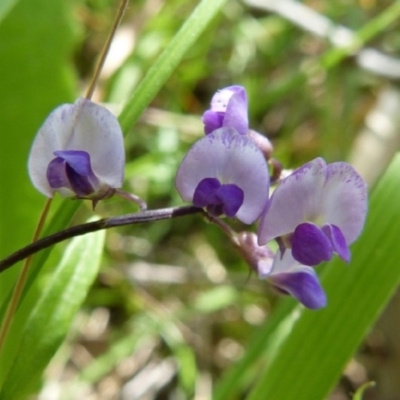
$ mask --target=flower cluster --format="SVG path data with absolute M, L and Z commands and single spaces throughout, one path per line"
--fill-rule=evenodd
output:
M 217 222 L 221 216 L 236 218 L 247 225 L 259 221 L 258 233 L 232 233 L 231 237 L 248 263 L 258 274 L 260 278 L 266 279 L 281 293 L 292 295 L 307 307 L 315 309 L 325 306 L 326 297 L 313 267 L 332 258 L 335 253 L 347 263 L 350 259 L 349 245 L 357 239 L 363 227 L 367 209 L 367 192 L 365 182 L 348 163 L 338 162 L 327 165 L 323 159 L 318 158 L 304 165 L 285 178 L 278 180 L 278 185 L 270 197 L 270 178 L 268 162 L 275 168 L 279 163 L 271 159 L 272 145 L 266 137 L 249 129 L 247 97 L 244 87 L 234 85 L 218 91 L 212 98 L 210 109 L 203 114 L 205 135 L 192 146 L 181 163 L 176 175 L 175 186 L 183 200 L 205 210 Z M 80 98 L 73 104 L 61 105 L 50 114 L 35 138 L 28 161 L 29 173 L 34 186 L 49 198 L 57 192 L 66 197 L 91 199 L 94 205 L 101 199 L 109 197 L 116 193 L 137 203 L 145 210 L 146 204 L 136 196 L 120 191 L 123 182 L 125 157 L 122 132 L 117 120 L 109 111 L 87 99 Z M 273 182 L 278 178 L 281 170 L 279 166 L 273 173 Z M 276 254 L 267 245 L 275 240 L 277 249 Z
M 206 136 L 202 138 L 191 147 L 178 170 L 176 178 L 176 187 L 184 201 L 191 201 L 195 206 L 205 208 L 209 214 L 215 217 L 223 215 L 236 218 L 247 224 L 260 220 L 257 235 L 247 232 L 236 235 L 235 239 L 245 259 L 261 278 L 266 279 L 281 293 L 290 294 L 307 307 L 317 309 L 326 305 L 326 297 L 313 267 L 332 258 L 335 253 L 347 263 L 350 259 L 349 245 L 361 234 L 367 210 L 367 191 L 365 182 L 350 164 L 338 162 L 327 165 L 323 159 L 318 158 L 304 165 L 280 181 L 273 194 L 269 196 L 270 182 L 266 154 L 271 155 L 272 148 L 268 140 L 255 132 L 249 130 L 246 93 L 243 87 L 231 86 L 219 91 L 213 96 L 210 109 L 204 113 L 203 118 Z M 273 240 L 278 243 L 276 254 L 266 245 Z

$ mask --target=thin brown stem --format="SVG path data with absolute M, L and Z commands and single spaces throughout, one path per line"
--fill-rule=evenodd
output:
M 91 81 L 86 93 L 85 97 L 89 100 L 92 98 L 94 91 L 100 75 L 102 69 L 106 60 L 106 58 L 116 31 L 121 21 L 124 14 L 126 8 L 130 0 L 122 0 L 119 7 L 118 11 L 105 44 L 99 57 L 98 63 L 97 64 Z
M 0 353 L 1 353 L 5 340 L 10 329 L 14 314 L 19 302 L 22 292 L 24 286 L 28 275 L 29 270 L 33 257 L 34 253 L 31 253 L 26 259 L 13 291 L 11 299 L 7 309 L 3 324 L 0 331 Z M 34 233 L 32 242 L 35 243 L 38 239 L 42 230 L 52 202 L 52 197 L 46 201 L 46 202 L 43 210 L 40 217 Z
M 218 226 L 227 236 L 229 238 L 230 238 L 233 243 L 237 246 L 239 245 L 239 241 L 237 236 L 237 232 L 229 225 L 226 223 L 221 219 L 217 217 L 215 217 L 209 214 L 206 214 L 206 218 L 211 222 Z
M 4 259 L 0 261 L 0 273 L 11 267 L 18 262 L 38 252 L 55 244 L 73 237 L 104 229 L 107 229 L 119 226 L 129 225 L 152 222 L 162 220 L 203 212 L 203 209 L 192 206 L 187 206 L 183 207 L 175 207 L 162 209 L 150 210 L 132 214 L 128 214 L 115 217 L 107 218 L 92 222 L 74 226 L 58 232 L 38 240 L 12 254 Z

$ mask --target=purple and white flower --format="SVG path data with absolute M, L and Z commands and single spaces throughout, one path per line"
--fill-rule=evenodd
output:
M 248 117 L 248 110 L 247 95 L 245 90 L 242 86 L 234 85 L 217 91 L 212 98 L 210 109 L 203 114 L 202 121 L 203 119 L 205 133 L 209 134 L 215 130 L 224 127 L 234 128 L 238 133 L 243 135 L 247 134 L 249 128 Z
M 122 186 L 124 175 L 125 154 L 122 131 L 116 117 L 105 108 L 92 102 L 88 99 L 80 98 L 73 104 L 64 104 L 55 109 L 49 116 L 38 132 L 31 149 L 28 162 L 29 175 L 35 187 L 46 196 L 51 197 L 57 192 L 65 197 L 88 198 L 95 201 L 112 195 L 116 189 Z
M 240 134 L 249 136 L 260 149 L 263 153 L 267 160 L 271 158 L 273 147 L 270 141 L 263 135 L 253 130 L 249 129 L 248 114 L 248 104 L 246 91 L 244 87 L 238 85 L 234 85 L 222 89 L 216 92 L 212 98 L 210 109 L 205 112 L 202 117 L 205 133 L 208 134 L 219 128 L 224 127 L 234 128 Z
M 260 215 L 268 199 L 269 191 L 269 174 L 266 161 L 262 153 L 252 140 L 245 135 L 239 134 L 235 129 L 223 127 L 210 133 L 195 143 L 189 150 L 178 169 L 175 184 L 178 191 L 183 200 L 192 202 L 197 207 L 206 208 L 209 213 L 214 216 L 224 215 L 237 218 L 247 224 L 253 223 Z
M 275 254 L 270 248 L 265 245 L 260 247 L 257 243 L 257 237 L 254 233 L 248 232 L 243 232 L 237 235 L 237 239 L 239 242 L 239 248 L 244 258 L 254 271 L 258 274 L 259 278 L 267 280 L 276 291 L 281 294 L 291 295 L 306 307 L 312 309 L 318 309 L 324 307 L 327 301 L 325 293 L 313 268 L 309 266 L 302 265 L 292 257 L 290 249 L 286 250 L 283 255 L 280 250 Z
M 258 233 L 258 242 L 261 246 L 273 239 L 277 239 L 281 253 L 281 258 L 285 259 L 286 251 L 290 249 L 291 256 L 302 265 L 314 266 L 331 259 L 335 252 L 347 263 L 350 258 L 349 245 L 357 239 L 363 229 L 367 208 L 367 191 L 365 182 L 352 166 L 343 162 L 338 162 L 327 165 L 323 159 L 317 158 L 296 170 L 281 182 L 271 197 L 262 215 Z

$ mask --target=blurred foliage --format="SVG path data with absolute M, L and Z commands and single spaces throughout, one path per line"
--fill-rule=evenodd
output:
M 146 389 L 152 398 L 211 398 L 212 386 L 244 355 L 246 347 L 261 327 L 268 335 L 273 328 L 265 325 L 271 313 L 288 313 L 293 301 L 283 302 L 285 311 L 276 311 L 279 299 L 249 271 L 223 233 L 197 216 L 147 225 L 121 228 L 108 232 L 101 270 L 65 342 L 47 370 L 42 390 L 57 399 L 82 398 L 90 394 L 99 399 L 126 398 Z M 251 8 L 238 1 L 230 0 L 190 49 L 126 139 L 127 160 L 125 189 L 145 198 L 151 208 L 179 205 L 181 201 L 174 188 L 174 174 L 187 149 L 202 133 L 201 116 L 216 89 L 233 84 L 245 85 L 248 93 L 252 128 L 269 136 L 275 147 L 274 155 L 288 169 L 321 155 L 328 161 L 345 160 L 379 92 L 389 82 L 359 68 L 351 56 L 344 58 L 331 68 L 321 68 L 321 60 L 332 48 L 328 42 L 315 37 L 276 15 Z M 38 128 L 52 108 L 63 102 L 69 102 L 84 92 L 119 2 L 112 0 L 39 0 L 35 2 L 19 0 L 0 6 L 0 87 L 2 107 L 0 114 L 0 180 L 2 187 L 0 198 L 0 255 L 5 256 L 29 241 L 44 201 L 30 184 L 25 167 L 30 144 Z M 116 60 L 109 56 L 113 69 L 105 72 L 96 93 L 96 100 L 106 102 L 118 112 L 192 11 L 195 4 L 182 0 L 143 0 L 130 3 L 123 22 L 121 41 L 115 41 Z M 356 0 L 336 0 L 328 2 L 314 0 L 305 3 L 336 23 L 358 30 L 381 13 L 392 1 Z M 32 291 L 21 308 L 21 320 L 31 311 L 29 304 L 40 294 L 66 246 L 58 245 L 41 272 Z M 395 55 L 399 53 L 400 42 L 397 22 L 378 31 L 367 44 Z M 136 206 L 115 198 L 100 203 L 96 211 L 101 217 L 137 211 Z M 335 390 L 340 399 L 350 399 L 350 393 L 363 383 L 346 375 Z M 236 397 L 242 399 L 262 367 L 256 363 L 243 371 L 242 390 Z M 14 283 L 17 267 L 0 276 L 2 306 Z M 90 204 L 82 204 L 73 222 L 83 222 L 91 213 Z M 10 355 L 19 345 L 17 332 L 22 330 L 17 319 L 10 344 Z M 65 225 L 78 206 L 69 204 L 68 219 L 46 227 L 49 231 Z M 236 230 L 245 229 L 239 222 L 232 222 Z M 368 396 L 372 389 L 364 392 L 364 399 L 376 399 Z M 126 58 L 119 60 L 118 54 L 126 54 Z M 365 373 L 366 366 L 357 365 Z

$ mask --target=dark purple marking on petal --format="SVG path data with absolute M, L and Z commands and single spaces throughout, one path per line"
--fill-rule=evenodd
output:
M 221 185 L 217 192 L 217 196 L 220 201 L 223 205 L 223 211 L 226 216 L 230 217 L 234 217 L 243 203 L 244 198 L 244 194 L 243 190 L 238 187 L 237 185 L 233 184 L 227 184 L 225 185 Z
M 90 155 L 84 151 L 66 150 L 68 151 L 59 151 L 53 152 L 57 157 L 50 162 L 47 171 L 47 178 L 51 187 L 55 189 L 64 187 L 70 189 L 79 197 L 85 197 L 95 192 L 95 187 L 98 183 L 98 179 L 93 172 L 90 163 Z
M 329 239 L 319 227 L 311 223 L 302 223 L 296 227 L 292 237 L 292 254 L 294 258 L 303 265 L 314 266 L 320 264 L 321 262 L 331 260 L 333 253 L 333 247 Z
M 78 173 L 66 162 L 66 172 L 70 185 L 70 186 L 74 193 L 79 197 L 84 197 L 88 196 L 94 192 L 95 190 L 88 177 L 82 175 Z
M 70 150 L 63 151 L 55 151 L 53 154 L 65 160 L 70 167 L 77 173 L 80 175 L 89 177 L 92 173 L 94 176 L 90 163 L 90 155 L 86 151 Z
M 219 189 L 221 185 L 218 179 L 214 178 L 205 178 L 199 183 L 195 191 L 193 198 L 193 204 L 197 207 L 201 208 L 206 207 L 210 205 L 214 205 L 220 203 L 216 195 L 217 190 Z
M 68 178 L 66 172 L 66 164 L 65 160 L 60 157 L 55 157 L 49 164 L 47 170 L 47 179 L 49 184 L 51 188 L 56 189 L 63 187 L 70 188 Z
M 244 197 L 243 190 L 236 185 L 232 184 L 221 185 L 218 179 L 214 178 L 204 178 L 197 186 L 193 198 L 193 204 L 197 207 L 206 207 L 208 212 L 212 215 L 217 216 L 224 214 L 230 217 L 234 217 L 243 203 Z
M 349 247 L 346 242 L 346 240 L 340 228 L 335 225 L 331 224 L 332 225 L 325 225 L 321 228 L 322 230 L 332 243 L 334 251 L 346 262 L 349 262 L 350 258 L 350 251 Z
M 312 269 L 306 267 L 302 270 L 297 272 L 280 273 L 270 277 L 270 281 L 277 289 L 284 293 L 286 292 L 294 297 L 306 307 L 312 309 L 318 309 L 326 306 L 327 301 L 325 293 L 319 281 L 318 277 Z
M 217 129 L 222 127 L 224 118 L 224 113 L 220 112 L 215 112 L 211 110 L 206 110 L 202 116 L 202 120 L 204 124 L 204 130 L 206 135 L 207 135 Z

